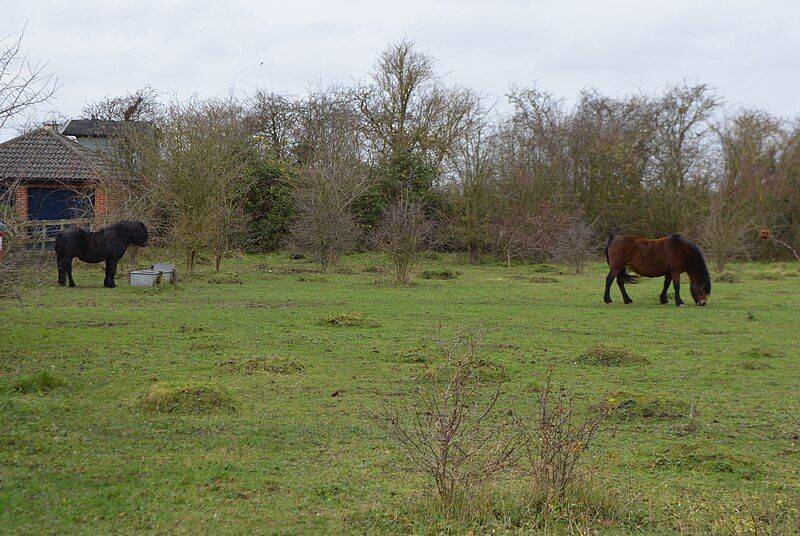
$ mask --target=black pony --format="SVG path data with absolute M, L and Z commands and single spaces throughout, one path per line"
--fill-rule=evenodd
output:
M 148 232 L 146 227 L 141 221 L 121 221 L 96 232 L 91 232 L 75 227 L 71 227 L 62 231 L 56 236 L 55 249 L 57 255 L 58 279 L 60 285 L 64 286 L 68 277 L 70 288 L 75 286 L 72 274 L 72 260 L 75 256 L 82 261 L 90 263 L 97 263 L 105 261 L 105 275 L 104 286 L 110 288 L 116 287 L 114 280 L 118 262 L 122 257 L 130 244 L 145 246 L 148 239 Z

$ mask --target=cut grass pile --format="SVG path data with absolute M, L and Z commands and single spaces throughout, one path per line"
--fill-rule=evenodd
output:
M 227 372 L 232 373 L 240 372 L 247 374 L 262 372 L 278 374 L 291 374 L 303 372 L 306 368 L 302 363 L 292 360 L 276 357 L 268 357 L 264 358 L 258 358 L 248 359 L 244 361 L 230 360 L 220 363 Z
M 138 406 L 149 412 L 158 413 L 199 414 L 206 414 L 216 412 L 230 412 L 236 410 L 236 405 L 231 395 L 225 390 L 217 386 L 199 384 L 195 385 L 173 385 L 157 383 L 152 385 L 148 392 L 138 400 Z
M 381 326 L 380 322 L 372 318 L 368 315 L 362 312 L 356 311 L 348 311 L 348 312 L 322 317 L 318 322 L 319 325 L 327 326 L 344 327 L 376 328 Z
M 43 394 L 62 386 L 66 385 L 65 381 L 47 371 L 40 371 L 35 373 L 18 377 L 12 382 L 11 387 L 13 391 L 19 392 L 24 394 L 33 393 Z
M 240 275 L 236 273 L 224 272 L 213 273 L 207 280 L 208 284 L 231 285 L 240 285 L 244 283 Z
M 589 348 L 579 357 L 578 361 L 588 364 L 606 366 L 623 366 L 648 364 L 649 360 L 627 349 L 620 347 L 604 345 L 597 345 Z
M 663 420 L 669 420 L 682 418 L 688 416 L 690 408 L 690 403 L 667 396 L 636 394 L 621 392 L 614 394 L 606 399 L 615 416 L 624 420 L 633 418 Z
M 419 274 L 421 278 L 427 280 L 451 280 L 455 279 L 459 277 L 460 273 L 449 268 L 445 268 L 443 269 L 435 269 L 425 270 Z
M 714 281 L 718 282 L 729 283 L 741 283 L 741 277 L 739 274 L 732 272 L 722 272 L 715 277 Z

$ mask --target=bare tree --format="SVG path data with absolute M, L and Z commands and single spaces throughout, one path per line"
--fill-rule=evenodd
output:
M 108 97 L 86 104 L 83 109 L 83 116 L 88 119 L 96 119 L 108 121 L 146 121 L 151 122 L 157 120 L 161 112 L 160 96 L 156 90 L 149 86 L 145 87 L 123 96 L 113 97 Z
M 53 96 L 58 86 L 57 79 L 54 75 L 48 72 L 46 63 L 30 61 L 22 49 L 22 41 L 25 33 L 24 29 L 17 38 L 0 38 L 0 130 L 4 127 L 9 120 L 22 113 L 50 100 Z
M 301 124 L 302 110 L 302 104 L 284 95 L 257 90 L 251 101 L 248 119 L 252 130 L 261 143 L 264 151 L 280 161 L 289 160 L 298 137 Z
M 393 266 L 396 282 L 400 284 L 410 284 L 420 257 L 420 253 L 429 247 L 432 227 L 432 222 L 426 217 L 422 205 L 409 200 L 407 195 L 403 195 L 398 201 L 385 210 L 374 240 L 378 250 L 384 253 L 390 260 Z
M 336 90 L 312 94 L 303 107 L 302 125 L 297 152 L 299 160 L 297 173 L 293 183 L 296 218 L 291 227 L 291 246 L 305 253 L 322 264 L 325 270 L 338 261 L 340 255 L 351 250 L 357 242 L 359 231 L 352 213 L 353 203 L 369 189 L 369 177 L 364 160 L 364 143 L 357 127 L 357 120 L 348 96 Z
M 466 248 L 468 263 L 477 262 L 490 240 L 489 228 L 496 195 L 496 170 L 494 132 L 485 111 L 477 106 L 466 118 L 467 125 L 462 136 L 456 143 L 449 161 L 452 171 L 452 176 L 450 192 L 451 208 L 449 227 L 454 236 L 457 245 Z
M 404 40 L 390 45 L 383 51 L 370 75 L 370 81 L 355 90 L 362 119 L 362 126 L 371 143 L 370 147 L 380 168 L 383 201 L 388 203 L 397 198 L 401 190 L 409 189 L 422 197 L 428 194 L 441 173 L 443 163 L 464 131 L 466 117 L 475 104 L 475 97 L 470 91 L 445 87 L 437 77 L 435 60 L 429 55 L 417 49 L 412 41 Z

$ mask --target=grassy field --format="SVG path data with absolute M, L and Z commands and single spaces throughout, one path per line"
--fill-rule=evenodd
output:
M 280 255 L 229 260 L 218 277 L 207 265 L 175 287 L 159 289 L 103 288 L 101 271 L 82 265 L 74 273 L 79 288 L 36 287 L 17 300 L 0 304 L 0 533 L 404 533 L 529 530 L 536 524 L 519 511 L 460 522 L 444 519 L 431 506 L 430 483 L 415 472 L 370 415 L 383 401 L 409 398 L 426 369 L 436 364 L 432 338 L 459 328 L 481 328 L 485 333 L 485 359 L 504 368 L 509 380 L 503 405 L 513 405 L 523 415 L 532 409 L 536 390 L 550 373 L 585 405 L 609 396 L 630 398 L 643 406 L 672 408 L 613 420 L 590 453 L 597 481 L 628 499 L 627 512 L 588 524 L 604 533 L 721 533 L 795 516 L 800 494 L 800 355 L 800 271 L 797 264 L 743 264 L 730 267 L 739 282 L 715 282 L 708 307 L 659 305 L 660 280 L 647 280 L 629 289 L 635 304 L 624 306 L 615 287 L 612 307 L 602 304 L 603 267 L 599 262 L 579 277 L 549 266 L 465 266 L 446 256 L 430 256 L 424 268 L 457 270 L 455 280 L 422 280 L 408 288 L 376 282 L 375 257 L 351 257 L 333 274 L 313 274 L 314 265 Z M 578 357 L 597 344 L 617 345 L 646 358 L 646 363 L 614 368 L 584 363 Z M 345 313 L 363 314 L 369 322 L 356 326 L 332 325 L 324 320 Z M 176 402 L 158 398 L 171 388 L 204 386 Z M 566 521 L 549 526 L 551 532 L 578 532 L 588 527 Z M 692 400 L 700 413 L 689 423 Z

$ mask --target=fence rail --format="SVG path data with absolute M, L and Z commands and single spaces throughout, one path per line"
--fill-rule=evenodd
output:
M 47 244 L 55 241 L 55 236 L 64 229 L 70 226 L 88 226 L 91 220 L 85 219 L 65 219 L 61 220 L 31 220 L 23 222 L 20 226 L 20 242 L 29 246 L 36 246 L 43 247 Z

